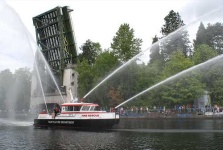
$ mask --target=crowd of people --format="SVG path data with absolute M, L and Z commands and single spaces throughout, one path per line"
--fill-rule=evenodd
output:
M 198 114 L 205 114 L 205 112 L 211 112 L 216 113 L 223 112 L 223 108 L 217 105 L 212 106 L 198 107 L 197 106 L 188 104 L 189 105 L 176 105 L 172 108 L 167 108 L 164 106 L 154 106 L 151 108 L 145 106 L 137 107 L 136 106 L 123 108 L 122 106 L 119 110 L 120 111 L 120 115 L 125 116 L 136 114 L 147 115 L 145 114 L 154 113 L 162 113 L 166 115 L 175 114 L 189 114 L 193 113 Z

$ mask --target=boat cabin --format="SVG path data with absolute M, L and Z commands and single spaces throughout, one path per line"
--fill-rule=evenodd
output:
M 98 104 L 90 103 L 65 103 L 61 105 L 61 111 L 64 112 L 79 111 L 100 111 L 99 105 Z

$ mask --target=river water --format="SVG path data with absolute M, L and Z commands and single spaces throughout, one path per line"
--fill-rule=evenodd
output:
M 119 124 L 112 129 L 108 130 L 102 130 L 98 131 L 92 130 L 54 129 L 38 129 L 34 128 L 32 119 L 12 119 L 0 118 L 0 149 L 9 150 L 40 150 L 44 149 L 85 150 L 102 150 L 106 149 L 108 150 L 112 149 L 121 150 L 174 150 L 194 150 L 198 149 L 218 150 L 223 149 L 223 119 L 192 119 L 186 118 L 164 119 L 121 119 Z

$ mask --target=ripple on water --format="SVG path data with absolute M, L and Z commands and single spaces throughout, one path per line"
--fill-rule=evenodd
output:
M 0 126 L 32 126 L 33 124 L 33 122 L 29 121 L 23 121 L 12 119 L 4 118 L 0 118 Z

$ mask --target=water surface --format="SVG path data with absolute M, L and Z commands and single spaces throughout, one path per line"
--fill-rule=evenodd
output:
M 212 149 L 217 150 L 223 148 L 223 119 L 187 119 L 189 118 L 180 119 L 121 119 L 119 125 L 110 130 L 86 130 L 64 129 L 35 129 L 32 124 L 33 120 L 15 119 L 11 120 L 11 119 L 0 118 L 0 149 L 22 149 L 26 150 L 52 149 L 82 150 L 97 149 L 103 149 L 137 150 L 135 149 L 143 150 L 148 149 L 152 150 L 161 149 L 177 149 L 175 150 L 183 149 L 187 150 L 204 149 Z

